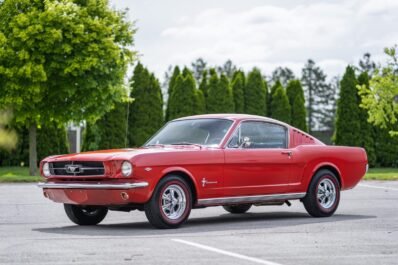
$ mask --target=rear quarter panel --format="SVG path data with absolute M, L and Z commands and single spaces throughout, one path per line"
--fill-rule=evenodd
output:
M 368 162 L 366 153 L 363 148 L 355 147 L 332 146 L 320 145 L 301 145 L 296 147 L 297 155 L 303 164 L 301 181 L 297 181 L 297 189 L 301 191 L 306 191 L 315 173 L 320 169 L 324 167 L 333 167 L 338 172 L 340 180 L 341 188 L 343 190 L 354 188 L 366 173 L 366 167 Z

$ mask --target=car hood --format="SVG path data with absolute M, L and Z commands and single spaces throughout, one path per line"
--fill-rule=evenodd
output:
M 107 150 L 103 150 L 86 152 L 71 154 L 51 156 L 43 160 L 47 162 L 64 161 L 98 161 L 121 160 L 129 160 L 135 156 L 142 154 L 158 153 L 163 152 L 174 152 L 202 150 L 200 147 L 194 146 L 171 146 L 169 147 L 164 147 L 142 148 L 113 149 Z

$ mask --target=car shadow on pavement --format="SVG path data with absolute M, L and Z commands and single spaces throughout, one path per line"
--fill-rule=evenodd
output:
M 326 218 L 314 218 L 305 213 L 297 212 L 269 212 L 267 213 L 224 214 L 216 216 L 208 217 L 194 217 L 189 219 L 184 225 L 177 229 L 168 229 L 164 230 L 156 229 L 147 222 L 124 223 L 110 224 L 102 224 L 95 226 L 69 226 L 41 228 L 36 228 L 31 230 L 44 233 L 61 234 L 81 236 L 107 236 L 111 237 L 120 236 L 152 236 L 157 237 L 160 235 L 176 235 L 193 233 L 214 232 L 230 231 L 249 230 L 273 228 L 289 227 L 315 224 L 313 225 L 376 218 L 376 216 L 360 215 L 334 214 L 334 216 Z

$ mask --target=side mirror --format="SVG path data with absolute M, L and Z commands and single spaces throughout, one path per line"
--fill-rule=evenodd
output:
M 251 144 L 250 139 L 249 137 L 244 137 L 242 142 L 239 146 L 239 148 L 246 148 L 250 147 Z

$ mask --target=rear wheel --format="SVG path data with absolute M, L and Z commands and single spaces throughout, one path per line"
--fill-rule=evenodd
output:
M 338 207 L 340 198 L 340 186 L 337 178 L 334 173 L 328 170 L 321 170 L 316 173 L 312 180 L 308 189 L 306 197 L 304 197 L 303 201 L 305 208 L 310 215 L 314 217 L 328 217 L 334 214 Z
M 99 223 L 104 219 L 107 214 L 108 210 L 106 207 L 96 206 L 81 206 L 68 204 L 64 204 L 64 208 L 66 213 L 70 220 L 76 224 L 81 225 L 95 225 Z
M 250 204 L 243 204 L 241 205 L 223 206 L 223 207 L 226 211 L 231 213 L 234 214 L 241 214 L 246 212 L 250 209 L 252 205 Z
M 160 180 L 159 184 L 157 186 L 151 199 L 144 207 L 146 216 L 151 224 L 156 227 L 162 229 L 175 228 L 183 224 L 188 219 L 192 206 L 192 192 L 185 180 L 178 176 L 170 175 Z

